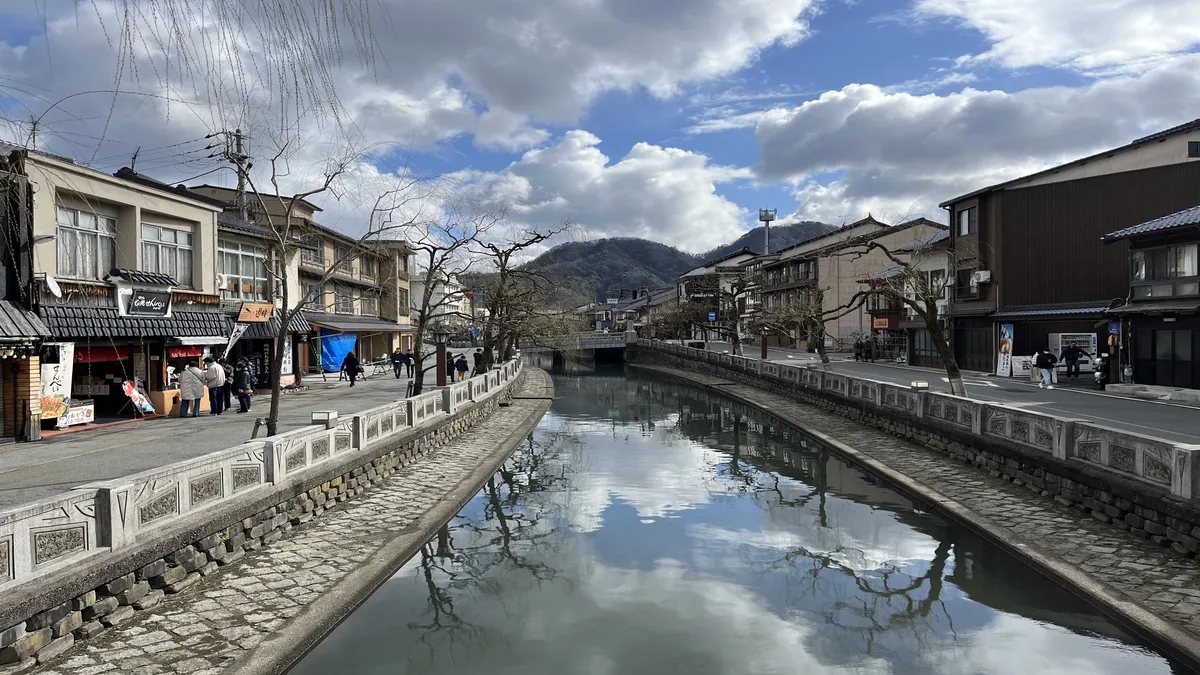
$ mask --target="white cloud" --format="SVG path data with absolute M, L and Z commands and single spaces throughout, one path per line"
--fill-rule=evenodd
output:
M 1190 111 L 1200 109 L 1200 55 L 1190 55 L 1138 76 L 1115 77 L 1079 87 L 1049 87 L 1010 92 L 969 89 L 947 95 L 889 92 L 875 85 L 852 84 L 792 108 L 768 111 L 759 122 L 757 173 L 765 180 L 791 180 L 801 203 L 798 215 L 834 223 L 866 215 L 943 217 L 936 204 L 961 193 L 1129 142 L 1139 136 L 1186 121 Z
M 981 32 L 992 44 L 991 49 L 981 54 L 963 56 L 962 63 L 990 62 L 1013 68 L 1037 66 L 1063 67 L 1084 72 L 1137 72 L 1162 62 L 1165 57 L 1187 51 L 1200 44 L 1200 3 L 1187 0 L 1094 0 L 1090 1 L 1004 0 L 917 0 L 914 9 L 918 17 L 951 19 Z
M 472 184 L 491 201 L 507 207 L 511 219 L 541 228 L 572 222 L 594 237 L 634 236 L 649 239 L 695 252 L 710 249 L 714 243 L 739 237 L 750 215 L 743 209 L 716 192 L 717 185 L 751 177 L 748 170 L 711 164 L 705 155 L 674 148 L 638 143 L 615 163 L 598 148 L 602 140 L 587 131 L 573 130 L 551 145 L 529 151 L 502 171 L 493 173 L 465 172 L 458 177 Z

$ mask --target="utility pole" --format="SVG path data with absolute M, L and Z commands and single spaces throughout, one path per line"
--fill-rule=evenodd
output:
M 130 169 L 136 170 L 136 163 L 138 156 L 140 152 L 140 145 L 135 150 L 131 158 Z
M 233 150 L 229 150 L 229 140 L 224 141 L 222 152 L 210 154 L 210 158 L 220 157 L 233 164 L 237 174 L 237 185 L 235 203 L 241 220 L 249 220 L 246 191 L 248 179 L 247 172 L 253 165 L 248 162 L 249 156 L 244 153 L 244 137 L 239 127 L 232 132 L 222 131 L 210 134 L 205 138 L 211 138 L 215 136 L 233 137 Z M 216 149 L 216 144 L 210 144 L 206 149 Z
M 777 209 L 764 209 L 759 209 L 759 221 L 763 223 L 764 227 L 764 244 L 763 255 L 769 254 L 769 231 L 770 223 L 776 219 Z

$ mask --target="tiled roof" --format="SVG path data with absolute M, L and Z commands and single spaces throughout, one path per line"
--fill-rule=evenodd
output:
M 371 331 L 410 332 L 416 330 L 413 326 L 406 324 L 401 324 L 370 316 L 314 312 L 304 312 L 304 316 L 310 323 L 347 332 Z
M 924 249 L 940 242 L 950 239 L 950 233 L 948 229 L 944 229 L 926 237 L 916 240 L 898 248 L 901 251 L 914 251 Z
M 49 337 L 50 334 L 46 326 L 36 314 L 10 301 L 0 300 L 0 338 L 26 338 Z
M 203 203 L 210 206 L 223 207 L 223 202 L 208 196 L 193 192 L 183 185 L 171 185 L 158 180 L 127 167 L 123 167 L 113 174 L 115 177 L 175 195 L 179 197 Z
M 867 275 L 862 279 L 865 281 L 880 281 L 894 278 L 903 274 L 905 270 L 901 267 L 897 266 L 882 271 L 876 272 Z
M 264 323 L 250 324 L 244 335 L 246 339 L 273 339 L 278 335 L 280 324 L 279 316 L 272 316 L 270 320 Z M 309 333 L 312 329 L 302 312 L 294 315 L 289 322 L 289 331 L 293 333 Z
M 263 239 L 268 239 L 272 240 L 276 239 L 276 234 L 269 228 L 242 219 L 238 217 L 222 213 L 218 215 L 218 227 L 219 231 L 230 232 Z
M 1080 306 L 1062 307 L 1040 306 L 1028 306 L 1026 307 L 1012 307 L 992 315 L 993 318 L 1009 318 L 1035 316 L 1073 316 L 1102 315 L 1109 310 L 1107 306 Z
M 117 308 L 42 306 L 39 311 L 53 338 L 89 338 L 100 341 L 110 338 L 146 338 L 228 336 L 230 332 L 229 320 L 224 314 L 216 312 L 174 310 L 171 317 L 120 317 Z
M 113 268 L 109 276 L 118 277 L 130 282 L 136 283 L 165 286 L 175 286 L 179 284 L 174 278 L 169 275 L 158 273 L 127 269 L 123 268 Z
M 1105 235 L 1103 239 L 1107 241 L 1113 241 L 1151 233 L 1185 227 L 1193 227 L 1200 226 L 1200 205 L 1187 209 Z

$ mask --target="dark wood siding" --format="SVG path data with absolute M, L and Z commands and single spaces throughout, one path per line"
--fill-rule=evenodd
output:
M 1002 267 L 1003 307 L 1060 303 L 1094 302 L 1102 306 L 1114 298 L 1125 298 L 1129 291 L 1128 243 L 1102 244 L 1102 235 L 1200 204 L 1200 161 L 1175 165 L 1004 191 L 998 194 L 1004 236 L 999 263 Z

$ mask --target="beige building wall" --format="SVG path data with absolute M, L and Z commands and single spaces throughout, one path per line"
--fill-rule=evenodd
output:
M 61 206 L 117 219 L 115 267 L 146 269 L 142 263 L 141 224 L 152 224 L 191 232 L 193 245 L 193 279 L 191 285 L 180 289 L 211 295 L 217 294 L 216 281 L 217 216 L 219 208 L 156 190 L 97 171 L 42 155 L 29 154 L 25 169 L 33 186 L 34 260 L 35 272 L 53 275 L 57 278 L 70 279 L 58 269 L 58 252 L 56 207 Z
M 1028 181 L 1014 184 L 1008 189 L 1016 189 L 1128 171 L 1151 168 L 1183 163 L 1200 161 L 1200 158 L 1188 158 L 1188 142 L 1200 142 L 1200 130 L 1193 131 L 1146 143 L 1137 147 L 1123 150 L 1088 160 L 1086 162 L 1051 172 Z

